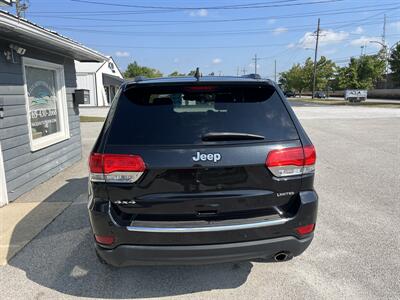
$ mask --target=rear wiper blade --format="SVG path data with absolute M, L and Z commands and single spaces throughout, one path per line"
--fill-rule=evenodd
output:
M 228 132 L 210 132 L 203 135 L 202 136 L 202 140 L 205 141 L 223 141 L 242 140 L 264 140 L 265 138 L 264 136 L 253 134 L 246 133 Z

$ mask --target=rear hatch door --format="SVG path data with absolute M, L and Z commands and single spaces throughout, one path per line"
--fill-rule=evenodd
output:
M 267 83 L 217 84 L 205 83 L 156 86 L 140 85 L 129 87 L 122 93 L 118 101 L 104 148 L 104 153 L 140 155 L 147 168 L 135 183 L 107 183 L 108 194 L 117 212 L 131 216 L 139 220 L 161 221 L 172 220 L 186 220 L 214 218 L 231 219 L 250 216 L 276 214 L 300 188 L 301 177 L 279 179 L 273 176 L 266 167 L 265 163 L 268 153 L 274 149 L 301 146 L 296 129 L 280 97 L 274 87 Z

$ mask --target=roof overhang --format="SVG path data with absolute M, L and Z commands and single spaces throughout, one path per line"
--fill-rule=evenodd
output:
M 117 76 L 103 73 L 102 75 L 103 81 L 103 85 L 113 85 L 117 86 L 121 85 L 124 81 L 125 80 Z
M 67 56 L 79 61 L 95 61 L 99 62 L 109 60 L 106 56 L 98 52 L 59 34 L 39 26 L 24 19 L 20 19 L 4 11 L 0 11 L 0 37 L 13 42 L 48 50 L 62 55 Z

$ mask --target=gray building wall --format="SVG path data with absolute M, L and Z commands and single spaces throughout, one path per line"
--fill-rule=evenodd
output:
M 65 81 L 67 97 L 70 138 L 46 148 L 31 152 L 29 141 L 28 120 L 23 82 L 23 71 L 20 57 L 15 54 L 16 63 L 6 61 L 3 51 L 8 48 L 9 43 L 0 39 L 0 105 L 4 110 L 4 118 L 0 120 L 0 135 L 9 201 L 13 200 L 56 174 L 81 159 L 81 143 L 79 113 L 78 108 L 74 107 L 72 95 L 76 87 L 76 79 L 74 59 L 37 49 L 23 46 L 28 50 L 23 56 L 64 65 Z

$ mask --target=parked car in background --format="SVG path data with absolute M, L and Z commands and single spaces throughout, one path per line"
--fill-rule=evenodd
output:
M 325 93 L 321 91 L 318 91 L 314 93 L 314 98 L 318 98 L 323 99 L 327 98 Z
M 284 95 L 287 97 L 296 97 L 296 93 L 293 91 L 289 91 L 291 90 L 287 91 L 284 91 Z
M 270 80 L 235 77 L 198 77 L 145 79 L 124 83 L 121 87 L 90 156 L 89 202 L 88 207 L 97 253 L 100 261 L 116 266 L 143 264 L 195 264 L 260 259 L 268 261 L 285 261 L 302 253 L 311 243 L 316 222 L 318 197 L 313 187 L 316 156 L 315 149 L 278 86 Z
M 368 91 L 366 90 L 346 90 L 344 99 L 350 102 L 358 102 L 365 101 L 367 98 Z

